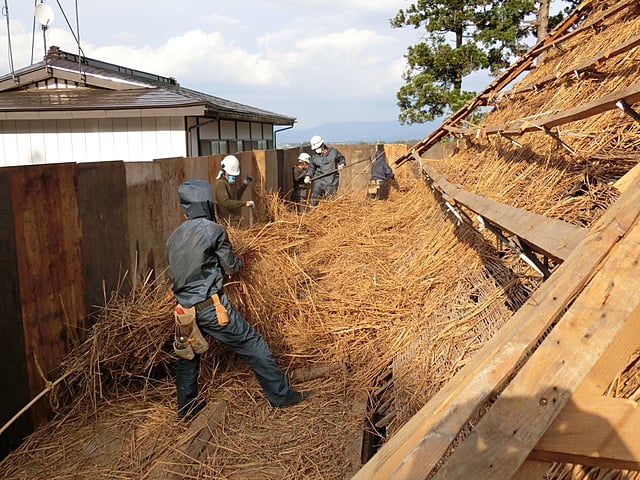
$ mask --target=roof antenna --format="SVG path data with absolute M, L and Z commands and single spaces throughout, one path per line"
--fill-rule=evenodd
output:
M 12 77 L 15 83 L 15 75 L 13 59 L 10 30 L 9 12 L 7 0 L 4 1 L 4 6 L 2 9 L 2 14 L 6 17 L 7 29 L 7 36 L 9 55 L 9 62 L 11 70 Z
M 35 17 L 38 22 L 41 26 L 43 34 L 44 52 L 46 58 L 47 52 L 46 35 L 46 31 L 48 27 L 52 22 L 54 18 L 54 14 L 53 11 L 49 5 L 43 2 L 42 2 L 35 7 Z

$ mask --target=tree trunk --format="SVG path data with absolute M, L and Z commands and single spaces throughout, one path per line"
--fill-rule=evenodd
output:
M 537 19 L 537 41 L 539 42 L 547 37 L 548 31 L 549 14 L 550 0 L 539 0 L 540 6 L 538 10 Z
M 463 42 L 463 36 L 464 30 L 462 26 L 456 30 L 455 34 L 456 38 L 455 41 L 455 45 L 456 49 L 462 48 Z M 453 88 L 458 94 L 461 92 L 462 86 L 462 74 L 460 73 L 454 81 Z

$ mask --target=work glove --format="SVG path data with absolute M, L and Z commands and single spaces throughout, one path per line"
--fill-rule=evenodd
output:
M 252 182 L 253 178 L 249 175 L 246 175 L 244 180 L 244 184 L 247 185 Z
M 338 166 L 338 170 L 340 171 L 344 169 L 345 165 L 343 164 L 339 164 Z
M 245 207 L 254 208 L 255 206 L 255 202 L 253 201 L 247 201 L 245 205 L 247 206 Z
M 305 184 L 309 184 L 311 183 L 311 179 L 309 175 L 305 176 L 304 181 Z

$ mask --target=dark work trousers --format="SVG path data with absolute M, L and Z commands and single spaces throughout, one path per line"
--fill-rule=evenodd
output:
M 281 405 L 291 390 L 285 375 L 278 365 L 266 341 L 231 305 L 226 295 L 221 293 L 220 300 L 227 310 L 230 322 L 224 327 L 218 326 L 215 307 L 212 305 L 197 312 L 197 323 L 203 334 L 207 334 L 213 337 L 243 357 L 255 374 L 269 402 L 274 406 Z M 178 410 L 179 415 L 184 415 L 195 402 L 198 392 L 198 378 L 200 362 L 200 357 L 197 353 L 193 360 L 178 359 L 176 371 L 176 379 Z
M 313 181 L 310 197 L 310 206 L 317 206 L 321 198 L 331 198 L 337 191 L 339 183 L 339 178 L 337 174 L 321 178 Z
M 307 195 L 308 190 L 305 186 L 299 187 L 301 186 L 294 186 L 294 189 L 291 195 L 291 199 L 294 204 L 295 202 L 297 213 L 301 214 L 306 211 Z

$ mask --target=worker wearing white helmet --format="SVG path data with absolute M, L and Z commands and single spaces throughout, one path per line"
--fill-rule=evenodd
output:
M 320 198 L 332 197 L 337 191 L 339 184 L 339 173 L 346 165 L 346 159 L 337 149 L 327 146 L 322 138 L 318 135 L 314 135 L 310 140 L 310 145 L 315 154 L 311 158 L 307 175 L 304 180 L 306 184 L 312 184 L 310 198 L 310 206 L 316 206 Z
M 291 196 L 291 200 L 296 206 L 297 212 L 301 214 L 306 210 L 307 195 L 308 189 L 307 184 L 305 184 L 304 180 L 307 174 L 311 157 L 308 153 L 302 152 L 298 157 L 298 163 L 292 168 L 293 188 Z
M 248 201 L 240 200 L 245 190 L 252 180 L 251 175 L 246 175 L 242 182 L 238 182 L 238 178 L 240 174 L 240 163 L 238 158 L 233 155 L 226 155 L 221 162 L 221 167 L 215 185 L 214 191 L 216 211 L 216 215 L 219 222 L 229 224 L 235 227 L 241 226 L 241 207 L 255 208 L 255 203 L 250 200 Z

